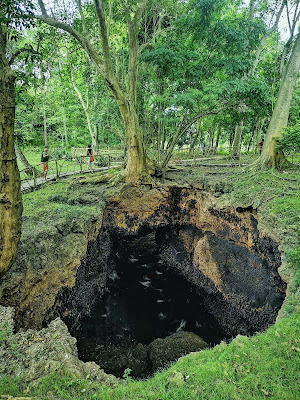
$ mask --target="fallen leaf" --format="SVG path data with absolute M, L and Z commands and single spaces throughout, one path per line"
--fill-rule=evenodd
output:
M 270 393 L 267 391 L 263 389 L 261 389 L 261 390 L 265 396 L 270 396 Z

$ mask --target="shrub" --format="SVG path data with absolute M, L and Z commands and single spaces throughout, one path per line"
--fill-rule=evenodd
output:
M 294 151 L 300 151 L 300 121 L 293 126 L 285 128 L 284 133 L 282 138 L 278 140 L 277 149 L 279 151 L 285 151 L 289 152 Z

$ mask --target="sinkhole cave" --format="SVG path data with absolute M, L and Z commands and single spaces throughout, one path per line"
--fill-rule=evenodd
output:
M 184 354 L 217 344 L 238 334 L 249 335 L 266 328 L 274 322 L 285 296 L 286 285 L 277 273 L 281 260 L 278 244 L 266 235 L 259 235 L 257 212 L 250 207 L 235 209 L 231 207 L 221 209 L 214 206 L 208 195 L 200 191 L 176 188 L 161 191 L 132 189 L 107 203 L 103 215 L 101 227 L 94 240 L 88 241 L 86 254 L 82 259 L 72 286 L 61 286 L 52 304 L 43 315 L 44 325 L 58 316 L 66 323 L 71 334 L 76 337 L 79 357 L 84 361 L 95 361 L 107 372 L 122 376 L 126 368 L 130 368 L 134 377 L 145 377 Z

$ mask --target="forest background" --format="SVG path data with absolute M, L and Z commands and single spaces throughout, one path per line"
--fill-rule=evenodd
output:
M 281 81 L 284 66 L 291 52 L 299 18 L 299 1 L 253 1 L 247 2 L 227 0 L 200 0 L 183 2 L 165 1 L 161 2 L 147 1 L 141 18 L 138 36 L 139 48 L 136 99 L 136 108 L 145 146 L 150 156 L 154 157 L 158 163 L 163 163 L 168 150 L 175 146 L 192 148 L 203 144 L 216 149 L 220 146 L 257 152 L 259 143 L 264 136 L 274 109 Z M 31 148 L 40 156 L 40 149 L 46 144 L 53 148 L 52 155 L 58 157 L 69 155 L 71 146 L 85 147 L 90 143 L 96 148 L 126 144 L 126 128 L 117 104 L 109 90 L 109 84 L 85 50 L 72 35 L 35 19 L 35 26 L 18 32 L 17 39 L 13 45 L 22 50 L 13 67 L 17 71 L 15 137 L 17 145 L 24 150 Z M 106 17 L 110 38 L 110 53 L 115 75 L 125 87 L 129 85 L 129 63 L 128 34 L 123 7 L 116 2 L 111 1 L 106 4 Z M 95 47 L 100 46 L 97 34 L 98 23 L 93 4 L 86 2 L 44 2 L 55 18 L 71 25 L 80 32 L 86 30 Z M 284 146 L 286 150 L 299 149 L 299 122 L 300 92 L 299 81 L 294 92 Z M 288 15 L 288 22 L 283 41 L 278 30 L 282 15 Z M 124 2 L 131 14 L 138 9 L 139 2 Z

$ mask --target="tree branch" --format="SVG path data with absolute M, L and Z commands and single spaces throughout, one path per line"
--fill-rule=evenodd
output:
M 87 36 L 87 32 L 85 20 L 82 8 L 81 0 L 76 0 L 76 1 L 79 11 L 81 18 L 83 31 L 83 35 L 86 37 Z
M 45 6 L 43 2 L 43 0 L 38 0 L 39 5 L 42 13 L 42 15 L 47 16 L 47 14 Z
M 250 0 L 249 7 L 249 17 L 252 22 L 254 15 L 255 0 Z
M 12 65 L 16 58 L 16 57 L 25 52 L 28 52 L 32 54 L 39 54 L 39 52 L 35 51 L 31 45 L 30 45 L 21 49 L 20 49 L 13 54 L 12 55 L 9 61 L 8 60 L 9 65 Z
M 282 76 L 284 71 L 284 66 L 286 57 L 288 53 L 293 42 L 297 21 L 299 20 L 300 16 L 300 10 L 298 13 L 299 1 L 300 0 L 298 0 L 294 13 L 292 23 L 290 22 L 288 6 L 288 2 L 286 2 L 287 11 L 287 15 L 289 26 L 290 32 L 290 36 L 286 43 L 285 44 L 281 55 L 280 66 L 280 76 Z
M 266 33 L 264 35 L 261 40 L 260 45 L 257 50 L 256 53 L 255 61 L 254 61 L 252 69 L 250 73 L 253 75 L 254 75 L 256 69 L 259 61 L 260 55 L 263 49 L 265 43 L 268 37 L 275 31 L 276 31 L 278 26 L 279 22 L 281 16 L 286 3 L 286 0 L 282 0 L 282 2 L 279 10 L 277 14 L 276 19 L 272 27 L 268 29 Z
M 229 104 L 224 104 L 224 106 L 216 110 L 213 110 L 210 108 L 201 112 L 196 114 L 187 121 L 186 120 L 185 116 L 183 117 L 177 130 L 175 134 L 172 139 L 171 144 L 163 161 L 161 165 L 162 169 L 166 167 L 166 166 L 170 160 L 174 149 L 179 140 L 188 129 L 196 122 L 200 119 L 207 115 L 211 115 L 218 114 L 225 109 L 232 108 L 236 106 L 238 104 L 227 105 Z
M 109 37 L 110 28 L 110 24 L 112 19 L 112 11 L 114 0 L 111 0 L 110 6 L 109 9 L 108 23 L 107 26 L 107 36 Z
M 105 69 L 108 78 L 109 77 L 113 74 L 113 68 L 110 56 L 110 53 L 107 28 L 105 19 L 104 6 L 102 1 L 98 0 L 94 0 L 100 30 L 101 44 L 103 53 L 103 57 Z
M 63 31 L 67 32 L 73 36 L 80 44 L 86 51 L 87 53 L 90 57 L 95 63 L 97 67 L 100 71 L 102 73 L 104 72 L 103 67 L 103 62 L 96 51 L 92 46 L 87 38 L 80 34 L 79 32 L 69 25 L 63 22 L 57 20 L 44 14 L 40 15 L 42 16 L 36 16 L 36 19 L 37 18 L 49 25 L 63 30 Z M 39 3 L 43 1 L 39 0 Z
M 6 54 L 6 47 L 7 41 L 5 33 L 3 31 L 1 24 L 0 25 L 0 53 L 2 62 L 5 66 L 7 63 Z
M 144 2 L 140 3 L 132 19 L 132 20 L 127 16 L 128 32 L 129 49 L 128 70 L 128 89 L 131 101 L 134 101 L 134 106 L 136 103 L 136 96 L 137 74 L 138 68 L 137 64 L 138 54 L 138 35 L 141 18 L 147 2 L 143 1 Z

